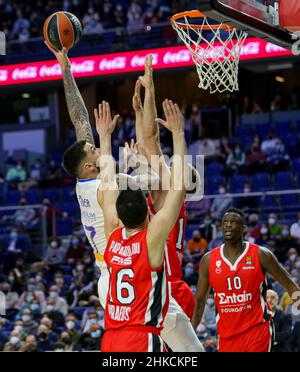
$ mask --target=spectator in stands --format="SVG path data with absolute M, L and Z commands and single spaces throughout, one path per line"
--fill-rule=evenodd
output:
M 297 322 L 294 326 L 290 339 L 290 351 L 295 352 L 300 352 L 300 322 Z
M 31 309 L 29 308 L 24 308 L 23 312 L 22 310 L 22 315 L 21 319 L 22 319 L 23 330 L 27 335 L 34 334 L 35 334 L 36 330 L 37 330 L 38 324 L 33 318 L 33 314 Z
M 62 332 L 59 338 L 59 343 L 60 341 L 63 345 L 64 343 L 64 350 L 70 352 L 74 350 L 75 344 L 73 343 L 71 338 L 68 332 Z
M 294 248 L 290 248 L 287 253 L 287 259 L 284 264 L 288 271 L 291 271 L 294 267 L 295 264 L 297 260 L 298 254 L 297 250 Z
M 54 275 L 54 282 L 50 285 L 56 285 L 60 290 L 61 295 L 64 295 L 67 291 L 67 286 L 65 285 L 63 272 L 59 271 L 56 271 Z
M 277 223 L 277 216 L 275 213 L 271 213 L 269 216 L 268 221 L 268 226 L 269 234 L 271 239 L 279 239 L 281 236 L 282 227 L 281 225 Z
M 37 352 L 37 341 L 35 336 L 33 335 L 28 335 L 23 343 L 21 348 L 21 352 Z
M 66 255 L 67 263 L 70 265 L 76 264 L 77 261 L 83 259 L 83 256 L 85 252 L 85 248 L 79 236 L 73 235 L 70 241 L 70 244 Z
M 142 8 L 140 5 L 137 0 L 133 0 L 130 5 L 128 9 L 127 18 L 127 30 L 129 35 L 135 34 L 140 32 L 142 28 L 143 24 Z
M 267 290 L 267 301 L 270 306 L 272 311 L 273 319 L 275 330 L 275 338 L 274 343 L 271 350 L 273 352 L 289 352 L 288 346 L 288 342 L 290 337 L 292 326 L 292 321 L 290 315 L 286 314 L 282 311 L 278 309 L 278 300 L 279 302 L 278 294 L 272 290 Z
M 275 144 L 273 148 L 268 150 L 267 157 L 267 165 L 270 171 L 274 172 L 273 173 L 284 170 L 287 170 L 290 162 L 290 158 L 286 151 L 285 147 L 281 140 L 282 139 L 276 139 L 276 140 Z
M 266 166 L 267 158 L 265 154 L 261 151 L 260 146 L 260 141 L 259 136 L 256 136 L 250 148 L 250 150 L 247 154 L 244 167 L 246 173 L 251 174 L 258 172 L 262 172 L 266 171 Z
M 27 30 L 28 31 L 30 27 L 30 23 L 28 19 L 24 18 L 22 11 L 19 9 L 17 9 L 17 20 L 14 22 L 12 30 L 12 36 L 16 38 L 18 37 L 18 36 L 22 31 L 23 30 Z
M 54 328 L 61 327 L 64 325 L 64 316 L 62 312 L 56 309 L 56 303 L 54 298 L 48 297 L 46 301 L 46 305 L 45 306 L 44 311 L 53 322 L 53 326 Z
M 8 169 L 7 173 L 5 178 L 7 182 L 22 182 L 26 181 L 27 178 L 26 169 L 25 169 L 23 161 L 18 161 L 16 165 Z
M 12 290 L 13 291 L 17 292 L 19 295 L 22 291 L 23 285 L 22 283 L 22 279 L 23 280 L 21 272 L 16 268 L 14 268 L 14 269 L 8 272 L 7 279 L 11 286 Z
M 38 183 L 44 178 L 45 174 L 45 168 L 41 159 L 36 159 L 35 163 L 31 166 L 30 177 L 30 178 Z
M 51 351 L 58 338 L 56 334 L 50 330 L 47 326 L 43 325 L 40 325 L 37 330 L 37 335 L 38 343 L 37 348 L 39 352 Z
M 93 308 L 90 308 L 89 311 L 88 317 L 88 321 L 87 321 L 82 335 L 79 340 L 78 344 L 82 347 L 83 347 L 89 350 L 98 350 L 104 330 L 100 327 L 96 312 Z
M 208 242 L 212 240 L 214 235 L 215 235 L 215 226 L 212 220 L 212 217 L 210 213 L 207 213 L 204 218 L 203 222 L 200 224 L 199 229 L 201 234 Z
M 290 235 L 290 230 L 289 225 L 283 225 L 282 228 L 281 232 L 281 236 L 276 239 L 277 244 L 279 248 L 278 251 L 278 255 L 279 261 L 283 261 L 285 253 L 293 244 L 293 240 Z
M 247 231 L 247 237 L 253 239 L 253 242 L 256 242 L 258 238 L 259 240 L 260 234 L 260 228 L 261 228 L 258 222 L 258 215 L 254 213 L 253 213 L 248 216 Z
M 257 197 L 255 196 L 248 196 L 246 197 L 241 197 L 237 199 L 237 207 L 240 209 L 244 210 L 245 213 L 250 212 L 256 211 L 259 205 L 259 201 Z M 243 193 L 247 195 L 252 193 L 253 192 L 251 183 L 248 182 L 244 184 Z
M 11 221 L 13 221 L 16 226 L 25 228 L 29 229 L 35 225 L 38 221 L 36 218 L 36 213 L 34 209 L 32 208 L 21 208 L 23 209 L 18 209 L 14 214 L 10 215 L 5 215 L 2 217 L 2 221 L 6 222 Z M 19 203 L 20 206 L 23 207 L 28 205 L 28 201 L 25 197 L 21 197 Z
M 193 262 L 195 263 L 199 261 L 206 251 L 208 247 L 208 244 L 207 240 L 202 237 L 200 231 L 198 230 L 194 230 L 192 234 L 192 239 L 188 241 L 187 246 L 187 250 L 190 257 Z
M 260 230 L 260 237 L 258 239 L 257 244 L 262 246 L 266 246 L 266 245 L 270 238 L 269 233 L 268 225 L 266 224 L 262 224 Z
M 205 349 L 205 352 L 217 352 L 218 348 L 216 339 L 212 337 L 209 337 L 204 341 L 203 345 Z
M 46 184 L 44 185 L 55 187 L 55 186 L 59 186 L 62 175 L 61 168 L 57 166 L 56 162 L 53 160 L 51 160 L 48 167 L 46 174 Z
M 27 280 L 27 284 L 26 289 L 21 295 L 16 305 L 17 310 L 18 309 L 21 309 L 25 304 L 27 295 L 28 295 L 33 293 L 34 297 L 34 298 L 38 299 L 38 301 L 42 306 L 45 302 L 45 295 L 43 291 L 40 291 L 37 285 L 35 278 L 31 278 Z
M 219 158 L 223 164 L 224 162 L 225 164 L 227 157 L 231 154 L 232 150 L 231 150 L 228 136 L 223 135 L 221 138 L 219 151 L 218 154 Z
M 60 296 L 60 289 L 56 286 L 51 286 L 49 290 L 49 297 L 53 299 L 54 301 L 54 308 L 55 310 L 60 312 L 65 316 L 67 315 L 68 311 L 68 305 L 65 299 Z
M 215 304 L 213 296 L 213 294 L 209 294 L 208 298 L 207 299 L 201 323 L 204 325 L 205 329 L 209 336 L 214 336 L 216 333 L 216 313 Z
M 193 285 L 197 285 L 197 278 L 198 280 L 197 269 L 196 271 L 195 266 L 192 262 L 188 262 L 184 268 L 183 271 L 184 276 L 183 278 L 186 283 L 190 286 Z
M 262 142 L 261 146 L 261 150 L 264 154 L 268 156 L 271 153 L 275 150 L 276 150 L 276 145 L 278 141 L 278 138 L 274 138 L 274 134 L 273 131 L 270 131 L 268 135 L 268 138 Z
M 21 350 L 22 344 L 21 340 L 20 335 L 18 332 L 13 330 L 10 335 L 9 341 L 4 345 L 4 351 L 7 352 L 16 352 Z
M 76 328 L 76 318 L 73 313 L 69 313 L 66 318 L 65 321 L 65 332 L 68 333 L 69 338 L 70 336 L 71 343 L 73 346 L 77 345 L 81 335 L 79 331 Z
M 65 252 L 61 245 L 60 241 L 58 238 L 54 238 L 51 242 L 49 247 L 48 248 L 45 256 L 44 259 L 46 267 L 51 268 L 54 270 L 61 264 L 63 264 L 65 256 Z
M 83 28 L 83 33 L 86 35 L 90 35 L 95 34 L 98 36 L 102 34 L 103 32 L 103 26 L 100 21 L 99 15 L 94 9 L 91 5 L 87 11 L 82 21 L 84 27 Z
M 210 241 L 208 248 L 208 251 L 210 251 L 215 248 L 222 245 L 223 243 L 223 235 L 222 228 L 220 225 L 217 229 L 216 238 Z
M 213 202 L 210 209 L 211 214 L 214 220 L 215 219 L 222 219 L 223 215 L 225 211 L 232 203 L 232 198 L 228 196 L 225 196 L 226 192 L 227 192 L 226 187 L 224 184 L 220 184 L 219 187 L 219 194 L 223 196 L 224 197 L 216 197 Z
M 210 199 L 204 198 L 199 201 L 193 201 L 188 203 L 187 208 L 187 212 L 188 216 L 187 216 L 189 221 L 193 221 L 197 220 L 201 217 L 205 215 L 210 208 Z
M 0 291 L 1 291 L 5 294 L 6 304 L 6 314 L 7 318 L 10 318 L 16 314 L 16 312 L 15 307 L 19 297 L 18 293 L 13 291 L 10 284 L 6 282 L 5 282 L 0 285 Z
M 54 235 L 53 234 L 53 226 L 55 217 L 61 217 L 65 219 L 68 217 L 68 213 L 62 211 L 53 207 L 49 199 L 45 198 L 42 203 L 46 208 L 47 231 L 47 235 L 50 236 Z
M 290 231 L 290 236 L 291 234 L 292 239 L 294 239 L 297 244 L 300 245 L 300 212 L 298 215 L 298 221 L 292 224 Z
M 234 149 L 234 151 L 231 151 L 228 156 L 226 162 L 226 166 L 225 170 L 226 174 L 230 176 L 237 172 L 245 163 L 245 158 L 246 160 L 245 154 L 242 149 L 240 145 L 241 144 L 237 144 Z

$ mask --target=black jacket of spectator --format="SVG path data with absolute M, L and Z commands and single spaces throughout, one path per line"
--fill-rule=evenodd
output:
M 292 324 L 291 314 L 286 314 L 280 310 L 276 310 L 273 320 L 274 321 L 275 333 L 275 338 L 274 343 L 272 347 L 272 352 L 288 352 L 289 350 L 289 344 L 288 342 L 291 334 Z
M 290 351 L 295 352 L 300 352 L 300 322 L 296 322 L 298 323 L 295 323 L 294 328 L 291 335 L 290 344 Z

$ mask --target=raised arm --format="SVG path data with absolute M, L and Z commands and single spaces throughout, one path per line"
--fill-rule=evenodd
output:
M 261 266 L 264 271 L 268 273 L 285 288 L 293 301 L 296 302 L 300 297 L 300 288 L 287 271 L 278 261 L 274 254 L 272 252 L 265 248 L 260 247 L 259 252 L 259 257 Z
M 71 68 L 71 64 L 67 55 L 67 49 L 65 48 L 60 52 L 55 50 L 46 44 L 49 49 L 53 52 L 57 59 L 60 65 L 63 77 L 63 81 L 65 94 L 68 110 L 70 117 L 72 123 L 75 128 L 77 141 L 85 140 L 91 144 L 95 144 L 89 118 L 88 112 L 74 78 L 72 74 Z
M 187 174 L 186 145 L 184 134 L 184 119 L 180 110 L 177 104 L 173 104 L 172 101 L 165 100 L 163 107 L 166 118 L 166 122 L 160 119 L 156 120 L 172 132 L 174 149 L 174 157 L 171 174 L 171 182 L 170 189 L 167 194 L 165 202 L 163 206 L 160 210 L 153 218 L 149 224 L 147 233 L 148 253 L 151 266 L 154 268 L 160 267 L 163 261 L 165 244 L 168 237 L 177 220 L 185 195 L 185 183 Z
M 108 239 L 112 231 L 117 227 L 119 223 L 116 210 L 116 201 L 119 193 L 115 175 L 115 162 L 112 156 L 111 141 L 111 137 L 116 125 L 119 115 L 116 115 L 112 120 L 109 103 L 104 101 L 99 105 L 98 110 L 96 108 L 94 111 L 97 133 L 100 135 L 101 155 L 98 160 L 98 164 L 100 168 L 101 186 L 98 195 L 99 202 L 102 206 L 104 218 L 104 222 L 106 238 Z M 101 191 L 102 193 L 102 199 L 101 196 Z
M 196 329 L 201 322 L 205 306 L 206 300 L 208 294 L 210 289 L 209 282 L 209 269 L 210 253 L 207 253 L 202 259 L 200 264 L 199 271 L 198 283 L 196 295 L 196 303 L 194 313 L 192 319 L 192 326 Z

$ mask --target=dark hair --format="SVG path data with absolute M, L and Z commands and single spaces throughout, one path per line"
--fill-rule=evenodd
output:
M 84 140 L 77 142 L 70 146 L 64 153 L 62 164 L 63 167 L 66 172 L 75 177 L 79 177 L 79 168 L 80 164 L 85 158 L 87 154 L 83 147 L 88 143 Z
M 120 219 L 126 228 L 132 229 L 141 226 L 144 222 L 147 216 L 148 210 L 148 205 L 145 197 L 142 191 L 140 189 L 136 191 L 130 190 L 125 190 L 121 191 L 117 199 L 116 203 L 116 207 L 118 215 Z
M 242 210 L 238 209 L 238 208 L 231 207 L 225 211 L 224 216 L 229 213 L 234 213 L 240 216 L 241 222 L 244 226 L 245 222 L 245 216 Z

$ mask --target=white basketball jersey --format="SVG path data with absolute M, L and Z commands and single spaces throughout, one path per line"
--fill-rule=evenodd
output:
M 77 198 L 80 206 L 81 214 L 81 221 L 90 244 L 94 251 L 96 258 L 96 264 L 101 268 L 106 268 L 105 261 L 96 257 L 103 256 L 106 248 L 107 243 L 105 234 L 104 223 L 104 218 L 102 209 L 98 203 L 97 192 L 101 182 L 101 180 L 96 178 L 97 179 L 83 180 L 77 180 L 76 189 Z

